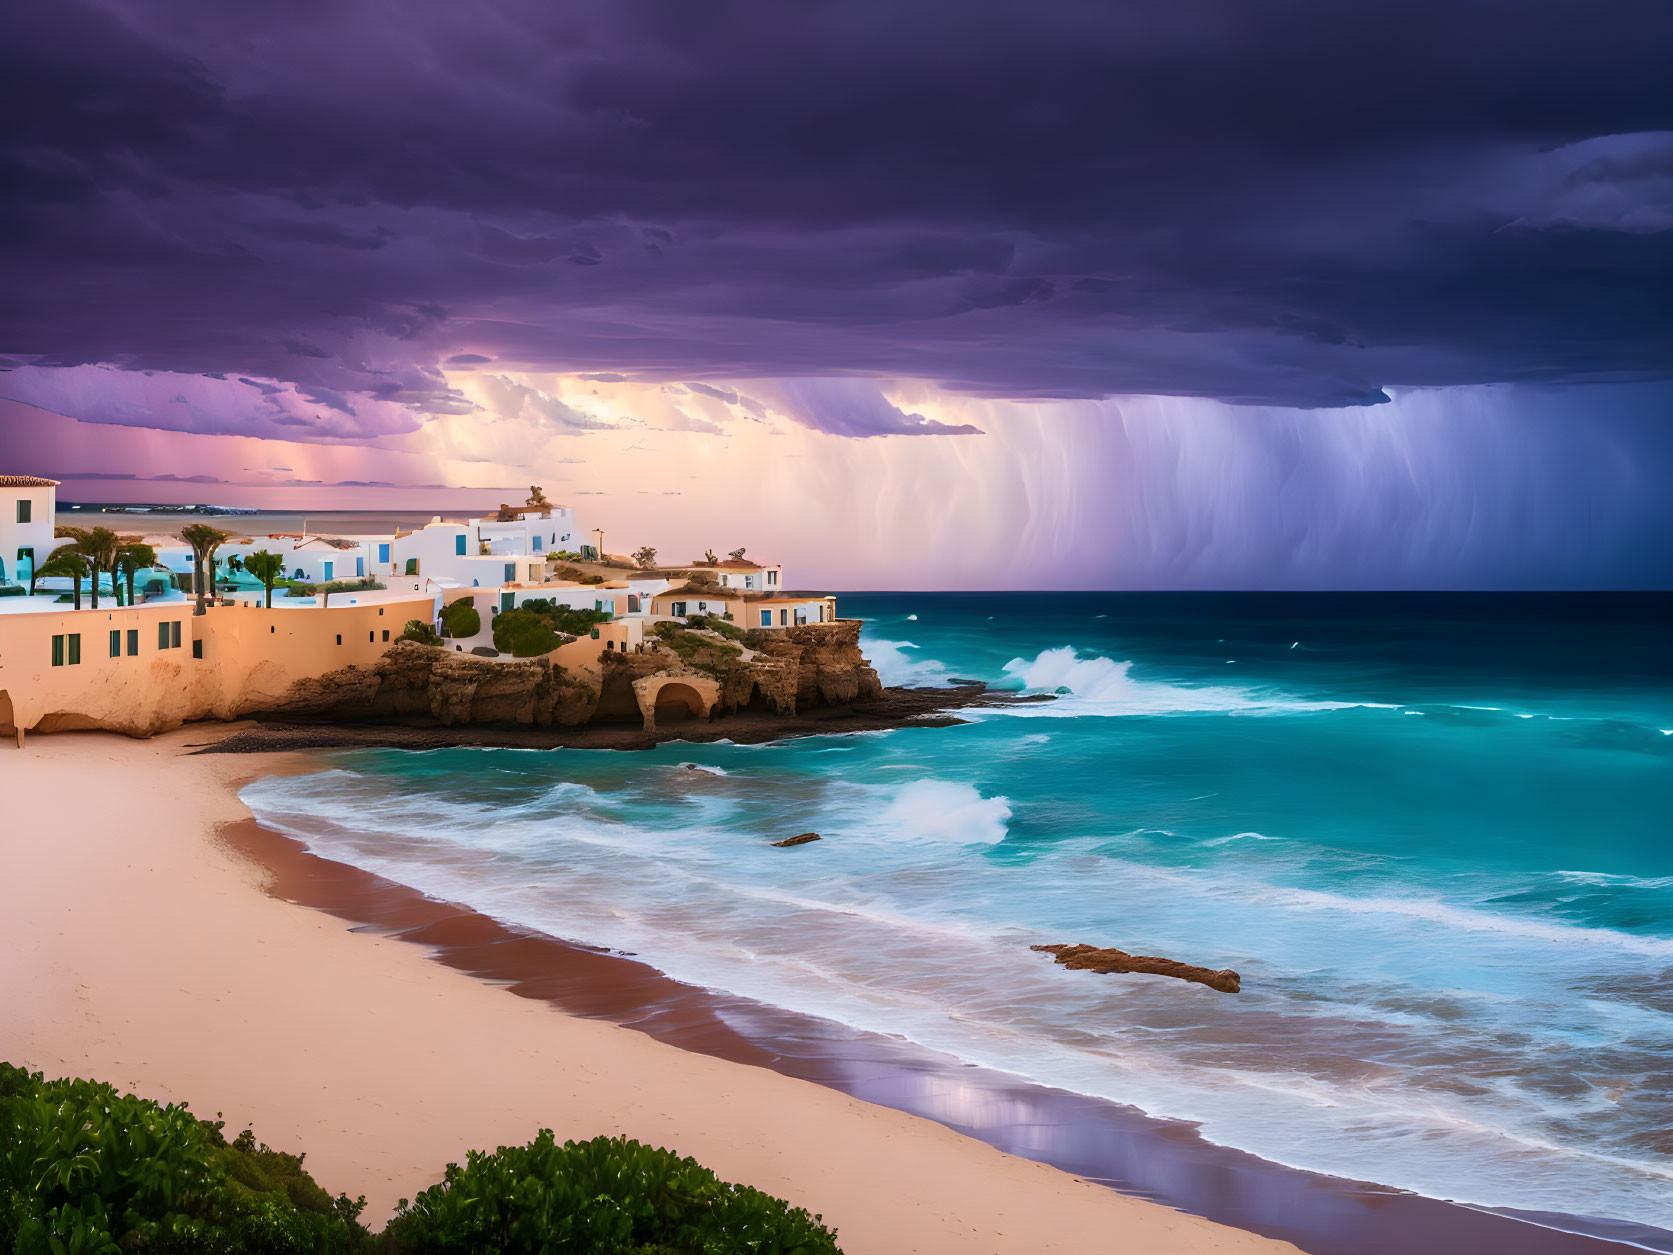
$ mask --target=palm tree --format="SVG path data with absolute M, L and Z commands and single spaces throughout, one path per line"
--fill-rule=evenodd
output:
M 178 537 L 190 546 L 193 552 L 194 572 L 194 587 L 196 594 L 196 607 L 194 614 L 201 615 L 206 613 L 205 589 L 205 573 L 212 581 L 214 569 L 214 551 L 232 535 L 228 532 L 205 524 L 190 524 L 180 530 Z
M 42 578 L 68 578 L 73 581 L 74 597 L 74 609 L 79 610 L 81 606 L 81 584 L 87 573 L 87 563 L 85 557 L 73 547 L 59 547 L 36 570 L 36 575 Z
M 57 536 L 71 539 L 72 545 L 63 547 L 82 557 L 91 570 L 91 608 L 99 609 L 99 587 L 101 574 L 114 567 L 115 553 L 121 540 L 115 532 L 105 527 L 96 527 L 88 529 L 62 526 L 54 529 Z
M 135 581 L 138 569 L 151 567 L 157 560 L 156 550 L 137 536 L 123 537 L 116 555 L 116 561 L 113 567 L 113 575 L 118 568 L 126 573 L 127 604 L 131 606 L 135 604 Z
M 275 579 L 283 572 L 284 560 L 281 555 L 272 553 L 263 549 L 250 554 L 242 561 L 245 571 L 262 581 L 265 592 L 265 603 L 267 608 L 271 609 L 271 594 Z

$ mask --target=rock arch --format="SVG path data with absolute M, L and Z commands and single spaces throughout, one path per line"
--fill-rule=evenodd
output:
M 720 697 L 720 685 L 715 680 L 695 675 L 666 676 L 653 674 L 636 680 L 633 686 L 646 731 L 655 731 L 658 709 L 666 713 L 678 712 L 679 717 L 691 717 L 705 720 L 710 717 Z

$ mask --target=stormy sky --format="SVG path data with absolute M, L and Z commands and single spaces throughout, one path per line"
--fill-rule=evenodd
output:
M 864 512 L 869 484 L 911 471 L 920 515 L 873 503 L 914 537 L 969 509 L 1002 517 L 968 579 L 1014 586 L 1026 562 L 1015 538 L 1050 532 L 1078 584 L 1664 584 L 1673 582 L 1673 451 L 1673 7 L 1661 0 L 1144 0 L 1095 3 L 945 0 L 766 3 L 298 0 L 284 4 L 18 2 L 0 14 L 0 398 L 0 442 L 62 474 L 168 476 L 255 483 L 230 460 L 278 467 L 314 456 L 352 469 L 348 480 L 493 489 L 545 475 L 632 528 L 624 496 L 677 493 L 697 517 L 746 483 L 799 474 L 789 445 L 849 475 L 826 489 Z M 118 444 L 73 436 L 57 417 L 145 432 L 146 466 L 107 465 Z M 791 555 L 834 577 L 851 569 L 814 546 Z M 687 483 L 694 449 L 734 473 Z M 1121 509 L 1101 506 L 1098 482 L 1122 486 Z

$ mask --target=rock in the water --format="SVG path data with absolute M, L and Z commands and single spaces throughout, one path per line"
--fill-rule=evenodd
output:
M 775 847 L 782 848 L 802 845 L 822 839 L 820 835 L 811 831 L 782 840 L 769 843 Z
M 1221 992 L 1240 993 L 1240 978 L 1238 973 L 1230 969 L 1212 970 L 1156 956 L 1133 955 L 1118 949 L 1096 947 L 1084 944 L 1031 945 L 1031 950 L 1053 954 L 1056 962 L 1074 970 L 1088 970 L 1103 973 L 1138 973 L 1162 975 L 1205 985 Z

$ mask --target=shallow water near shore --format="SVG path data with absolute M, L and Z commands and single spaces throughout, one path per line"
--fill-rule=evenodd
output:
M 816 738 L 758 746 L 671 744 L 646 752 L 473 750 L 341 753 L 324 772 L 254 782 L 242 794 L 258 819 L 323 855 L 551 935 L 628 952 L 678 980 L 901 1038 L 997 1071 L 1199 1124 L 1205 1138 L 1284 1163 L 1490 1207 L 1599 1216 L 1673 1229 L 1673 673 L 1665 656 L 1671 601 L 1661 596 L 1551 598 L 894 594 L 843 598 L 886 682 L 926 684 L 965 676 L 1057 695 L 1057 701 L 984 712 L 966 726 Z M 1244 992 L 1234 997 L 1164 979 L 1067 972 L 1028 945 L 1080 940 L 1240 971 Z M 826 839 L 790 850 L 767 843 L 809 829 Z

